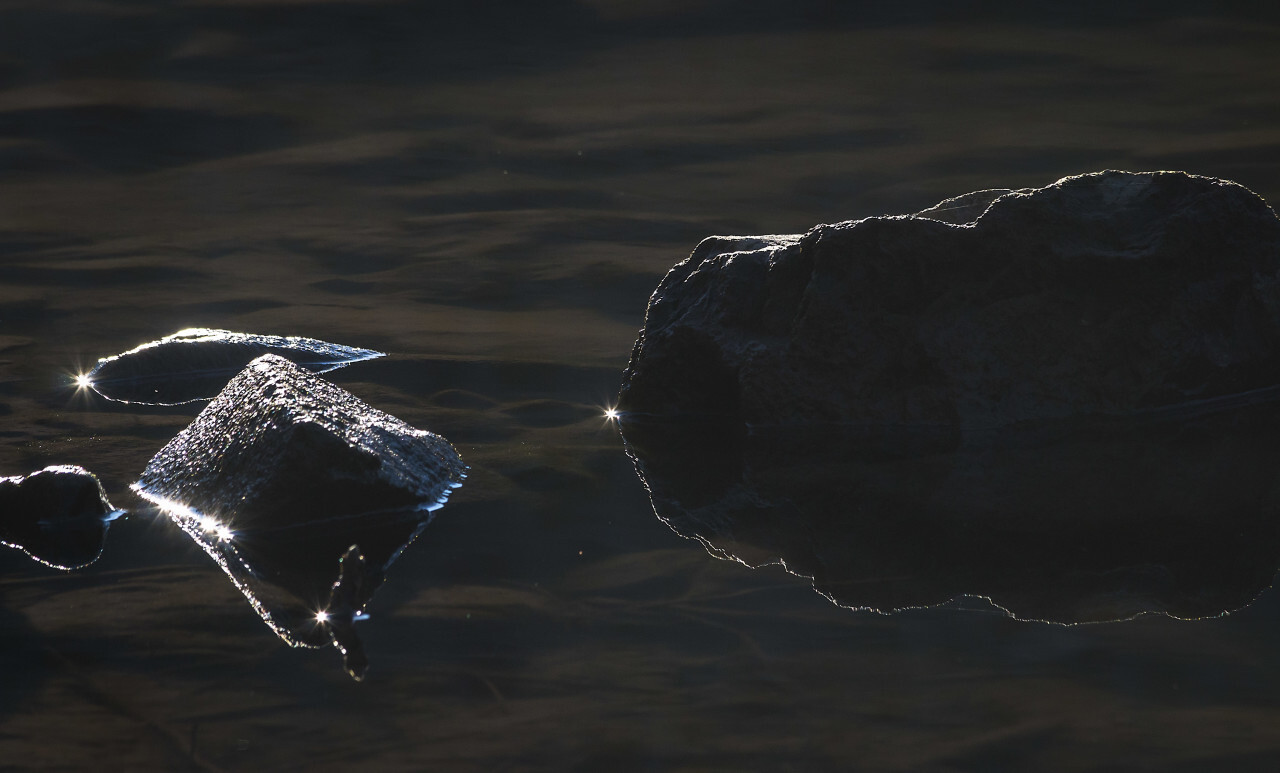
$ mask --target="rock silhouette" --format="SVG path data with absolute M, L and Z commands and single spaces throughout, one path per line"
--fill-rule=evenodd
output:
M 268 353 L 274 353 L 315 372 L 324 373 L 351 363 L 384 356 L 373 350 L 354 348 L 303 337 L 259 335 L 204 328 L 190 328 L 139 346 L 124 353 L 100 359 L 90 372 L 80 377 L 79 381 L 107 399 L 122 402 L 156 405 L 175 405 L 213 398 L 230 379 L 255 358 Z
M 817 227 L 803 236 L 710 237 L 667 275 L 653 295 L 618 399 L 621 430 L 658 515 L 679 534 L 702 541 L 713 554 L 753 565 L 781 563 L 841 605 L 886 611 L 941 604 L 965 595 L 985 597 L 1020 618 L 1072 623 L 1122 619 L 1153 611 L 1190 619 L 1244 607 L 1272 582 L 1280 556 L 1280 484 L 1275 473 L 1280 457 L 1280 222 L 1262 200 L 1234 183 L 1179 173 L 1102 173 L 1072 177 L 1038 190 L 974 192 L 918 213 Z
M 255 358 L 191 423 L 152 459 L 133 490 L 159 507 L 214 558 L 272 629 L 293 646 L 319 646 L 331 642 L 343 652 L 348 671 L 358 680 L 366 663 L 352 626 L 383 579 L 384 572 L 465 477 L 466 468 L 452 446 L 438 435 L 411 427 L 278 355 Z
M 802 236 L 710 237 L 664 278 L 650 300 L 644 327 L 623 377 L 619 409 L 637 414 L 733 416 L 753 425 L 822 424 L 937 424 L 969 427 L 996 426 L 1024 420 L 1093 414 L 1119 415 L 1280 385 L 1280 221 L 1262 199 L 1234 183 L 1175 172 L 1133 173 L 1112 171 L 1066 178 L 1043 189 L 971 193 L 912 216 L 882 217 L 816 227 Z
M 79 466 L 51 466 L 25 476 L 0 477 L 0 543 L 22 550 L 36 560 L 55 568 L 68 570 L 80 568 L 94 562 L 101 555 L 109 523 L 123 513 L 113 508 L 97 478 Z

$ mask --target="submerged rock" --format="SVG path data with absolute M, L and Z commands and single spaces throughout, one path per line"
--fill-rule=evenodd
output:
M 701 541 L 713 555 L 753 566 L 780 563 L 841 606 L 885 612 L 940 605 L 965 596 L 984 597 L 1017 618 L 1066 623 L 1119 620 L 1150 612 L 1186 619 L 1217 616 L 1246 606 L 1272 584 L 1280 558 L 1280 442 L 1280 404 L 1258 402 L 1241 405 L 1231 403 L 1134 419 L 1048 420 L 989 430 L 942 428 L 773 427 L 750 431 L 735 423 L 624 421 L 626 444 L 658 516 L 678 534 Z
M 22 550 L 34 559 L 54 568 L 69 570 L 84 567 L 101 556 L 109 523 L 123 513 L 113 508 L 97 478 L 79 466 L 51 466 L 26 476 L 0 477 L 0 543 Z
M 277 354 L 315 372 L 322 373 L 356 362 L 384 356 L 378 351 L 354 348 L 303 337 L 259 335 L 204 328 L 190 328 L 139 346 L 124 353 L 100 359 L 92 370 L 76 379 L 79 383 L 114 401 L 154 405 L 177 405 L 211 398 L 252 360 L 266 353 Z
M 350 673 L 361 678 L 364 660 L 352 626 L 383 579 L 383 573 L 464 478 L 466 468 L 452 446 L 438 435 L 413 428 L 279 356 L 268 354 L 253 360 L 189 425 L 152 459 L 133 490 L 158 506 L 213 557 L 276 633 L 293 646 L 318 646 L 331 642 L 343 651 Z
M 882 217 L 816 227 L 804 235 L 707 238 L 664 278 L 650 300 L 644 327 L 624 375 L 619 408 L 625 412 L 665 415 L 726 415 L 754 425 L 821 424 L 937 424 L 973 427 L 1084 414 L 1120 415 L 1275 386 L 1280 378 L 1280 221 L 1262 199 L 1235 183 L 1174 172 L 1132 173 L 1112 171 L 1066 178 L 1042 189 L 974 192 L 912 216 Z

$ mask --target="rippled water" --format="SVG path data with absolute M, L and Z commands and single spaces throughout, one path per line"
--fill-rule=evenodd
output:
M 1106 168 L 1175 168 L 1232 179 L 1280 202 L 1280 29 L 1274 20 L 1177 4 L 1126 17 L 1106 4 L 1018 6 L 976 17 L 933 3 L 860 16 L 853 4 L 658 3 L 638 8 L 610 0 L 503 5 L 220 1 L 167 5 L 110 0 L 91 4 L 9 3 L 0 19 L 0 476 L 77 463 L 99 475 L 113 503 L 135 513 L 113 523 L 102 559 L 70 574 L 0 550 L 0 766 L 17 769 L 376 770 L 1273 770 L 1280 753 L 1280 604 L 1273 590 L 1234 616 L 1191 622 L 1155 617 L 1078 628 L 1013 621 L 991 610 L 946 608 L 885 615 L 841 609 L 777 566 L 751 571 L 678 536 L 657 518 L 613 426 L 604 419 L 654 285 L 703 235 L 800 232 L 818 223 L 917 210 L 968 190 L 1044 185 L 1063 175 Z M 372 666 L 360 685 L 343 674 L 335 651 L 292 650 L 273 636 L 213 562 L 163 517 L 150 517 L 127 487 L 201 406 L 123 406 L 73 388 L 73 378 L 101 358 L 191 326 L 310 337 L 388 353 L 325 375 L 375 407 L 449 438 L 472 469 L 467 481 L 396 564 L 359 628 Z

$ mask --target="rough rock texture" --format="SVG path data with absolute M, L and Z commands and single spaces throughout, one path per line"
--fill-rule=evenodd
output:
M 0 543 L 22 550 L 36 560 L 58 569 L 76 569 L 92 563 L 102 552 L 109 522 L 122 513 L 113 508 L 97 478 L 79 466 L 52 466 L 26 476 L 0 477 Z
M 216 329 L 190 328 L 139 346 L 126 352 L 101 359 L 83 379 L 88 386 L 107 399 L 140 404 L 174 405 L 212 398 L 253 359 L 268 353 L 279 355 L 315 372 L 323 373 L 351 363 L 384 356 L 381 352 L 350 347 L 304 337 L 249 334 Z
M 424 528 L 429 517 L 461 483 L 467 469 L 452 446 L 440 436 L 407 425 L 280 356 L 265 355 L 254 360 L 178 435 L 154 457 L 133 489 L 157 505 L 213 557 L 276 633 L 294 646 L 315 646 L 332 641 L 343 653 L 351 676 L 362 677 L 365 661 L 352 626 L 383 579 L 385 569 Z M 339 603 L 340 609 L 324 609 L 324 599 Z
M 1280 385 L 1280 222 L 1262 199 L 1235 183 L 1174 172 L 1107 172 L 1066 178 L 1040 190 L 976 191 L 912 216 L 884 217 L 817 227 L 803 235 L 707 238 L 663 279 L 650 301 L 643 330 L 624 376 L 619 408 L 637 414 L 723 414 L 757 425 L 806 423 L 1000 425 L 1022 420 L 1089 414 L 1126 414 Z
M 273 526 L 396 507 L 439 504 L 464 477 L 465 467 L 453 447 L 440 436 L 413 427 L 367 405 L 349 393 L 279 356 L 266 354 L 252 361 L 188 426 L 151 459 L 136 486 L 147 494 L 174 500 L 201 514 L 233 513 L 241 529 L 265 523 Z

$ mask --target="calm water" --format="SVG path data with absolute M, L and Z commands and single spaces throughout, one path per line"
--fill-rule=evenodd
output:
M 1280 760 L 1280 603 L 1274 591 L 1228 619 L 1183 622 L 1157 617 L 1077 628 L 1018 622 L 990 612 L 938 609 L 884 616 L 838 608 L 777 566 L 751 571 L 676 535 L 658 519 L 603 410 L 615 393 L 652 287 L 705 234 L 798 232 L 818 223 L 917 210 L 972 189 L 1044 185 L 1066 174 L 1103 169 L 1180 169 L 1232 179 L 1280 202 L 1280 27 L 1277 20 L 1183 12 L 1115 17 L 1108 4 L 970 18 L 939 3 L 861 17 L 843 5 L 730 3 L 555 2 L 480 9 L 461 3 L 261 2 L 105 3 L 7 3 L 0 20 L 0 475 L 77 463 L 99 474 L 115 505 L 141 511 L 113 525 L 102 560 L 79 573 L 54 572 L 11 550 L 0 551 L 0 768 L 159 770 L 1269 770 Z M 147 514 L 128 490 L 151 456 L 190 421 L 199 407 L 145 408 L 74 396 L 68 380 L 99 358 L 190 326 L 302 335 L 390 353 L 328 375 L 373 406 L 449 437 L 472 468 L 469 480 L 394 567 L 360 630 L 372 665 L 364 684 L 348 679 L 334 650 L 290 650 L 268 630 L 214 564 L 170 523 Z

